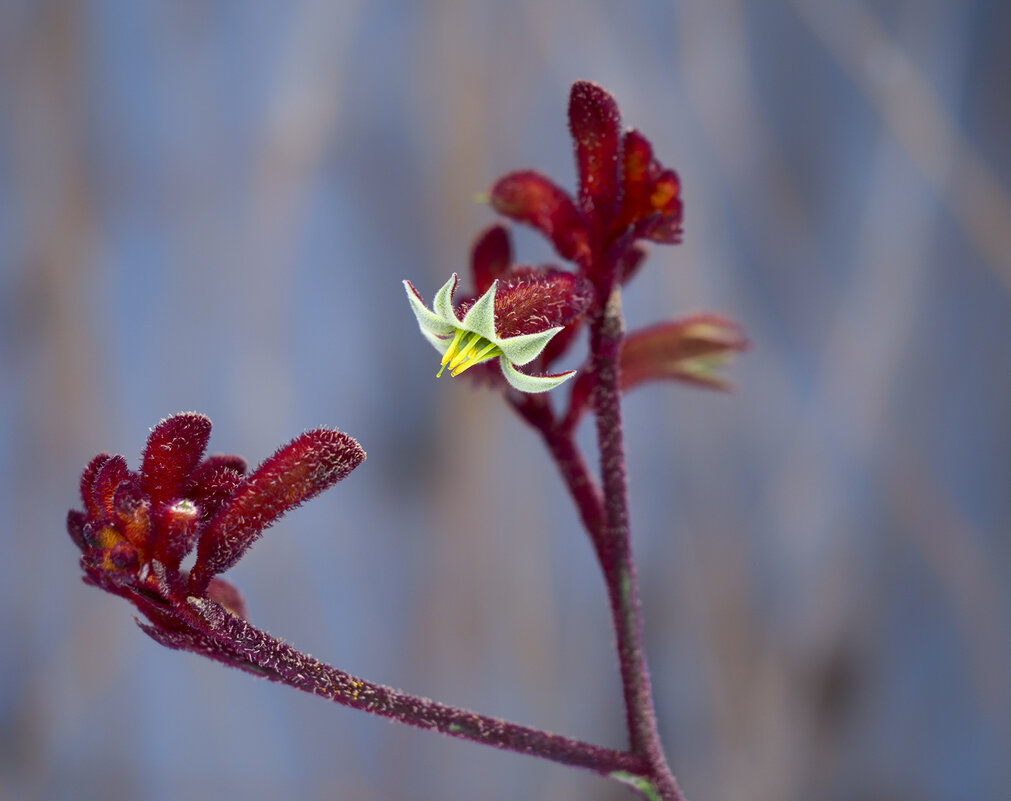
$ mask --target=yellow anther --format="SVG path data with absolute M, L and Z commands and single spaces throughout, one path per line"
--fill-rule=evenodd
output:
M 467 345 L 454 356 L 449 363 L 450 370 L 455 370 L 469 357 L 479 343 L 484 341 L 480 334 L 476 333 L 472 333 L 468 341 Z
M 484 348 L 473 354 L 464 362 L 451 370 L 451 376 L 455 377 L 469 368 L 486 360 L 495 354 L 492 352 L 497 350 L 497 345 L 488 341 Z
M 460 344 L 466 332 L 462 329 L 457 329 L 450 345 L 442 356 L 440 369 L 436 376 L 440 378 L 444 368 L 456 354 Z

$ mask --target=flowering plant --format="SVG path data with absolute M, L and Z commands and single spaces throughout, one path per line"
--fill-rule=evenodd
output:
M 580 189 L 575 199 L 543 175 L 530 169 L 505 175 L 489 190 L 490 207 L 505 217 L 540 231 L 570 268 L 515 264 L 508 229 L 496 224 L 479 236 L 471 257 L 472 293 L 456 298 L 456 273 L 438 290 L 430 309 L 410 282 L 404 281 L 408 300 L 424 338 L 442 355 L 438 373 L 467 374 L 500 389 L 507 403 L 541 436 L 565 483 L 599 560 L 610 601 L 627 718 L 629 749 L 617 751 L 411 696 L 354 676 L 314 659 L 251 625 L 239 591 L 220 577 L 280 515 L 348 476 L 366 457 L 356 440 L 333 429 L 318 429 L 302 434 L 247 474 L 246 462 L 237 456 L 204 455 L 212 426 L 205 416 L 188 412 L 165 419 L 150 434 L 139 471 L 130 471 L 123 456 L 98 455 L 86 466 L 80 482 L 83 509 L 69 512 L 66 528 L 80 551 L 85 582 L 129 600 L 146 619 L 139 626 L 163 646 L 196 653 L 343 704 L 445 734 L 575 766 L 624 782 L 649 799 L 683 799 L 661 747 L 642 638 L 641 614 L 631 548 L 620 400 L 622 393 L 647 382 L 673 379 L 713 389 L 728 387 L 717 369 L 748 344 L 737 325 L 720 315 L 702 314 L 625 333 L 620 300 L 621 287 L 639 271 L 646 254 L 641 242 L 678 243 L 683 231 L 679 176 L 655 160 L 650 142 L 634 129 L 622 132 L 615 99 L 596 84 L 577 81 L 570 94 L 569 123 L 574 142 Z M 575 427 L 588 410 L 595 415 L 600 469 L 594 476 L 575 440 Z M 553 364 L 569 352 L 583 326 L 589 331 L 588 352 L 578 369 L 552 373 Z M 547 393 L 568 382 L 567 399 L 555 407 Z M 193 567 L 183 570 L 182 560 L 195 550 Z

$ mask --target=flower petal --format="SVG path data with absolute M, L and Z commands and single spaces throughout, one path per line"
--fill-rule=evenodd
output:
M 559 374 L 554 374 L 539 376 L 532 376 L 518 371 L 503 355 L 500 359 L 500 365 L 504 376 L 509 384 L 514 388 L 525 393 L 538 393 L 548 391 L 560 385 L 576 374 L 574 370 Z
M 454 329 L 459 327 L 459 320 L 453 308 L 452 299 L 458 280 L 457 274 L 453 273 L 450 279 L 439 289 L 433 301 L 433 310 L 438 317 L 445 323 L 449 325 Z
M 491 286 L 467 311 L 460 325 L 463 329 L 477 333 L 489 341 L 498 344 L 495 323 L 495 301 L 498 282 L 496 279 Z
M 426 307 L 417 291 L 410 282 L 405 280 L 404 284 L 408 299 L 422 333 L 435 348 L 439 349 L 439 337 L 453 334 L 454 327 Z
M 551 339 L 565 327 L 559 326 L 544 331 L 497 340 L 497 343 L 508 361 L 516 365 L 525 365 L 540 355 Z

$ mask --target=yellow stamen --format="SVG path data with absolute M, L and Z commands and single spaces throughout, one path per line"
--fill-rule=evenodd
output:
M 446 366 L 454 356 L 466 332 L 462 329 L 457 329 L 452 342 L 449 347 L 442 356 L 440 369 L 436 378 L 440 377 Z
M 454 370 L 469 357 L 479 343 L 484 341 L 480 334 L 473 332 L 466 346 L 455 355 L 449 363 L 450 370 Z
M 470 356 L 464 363 L 451 370 L 451 376 L 455 377 L 469 368 L 489 359 L 498 354 L 493 351 L 498 351 L 498 347 L 492 342 L 488 342 L 484 348 Z

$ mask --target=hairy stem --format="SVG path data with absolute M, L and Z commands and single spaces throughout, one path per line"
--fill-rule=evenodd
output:
M 298 651 L 227 611 L 221 605 L 207 599 L 191 597 L 187 602 L 204 635 L 244 660 L 246 664 L 233 663 L 274 681 L 326 698 L 338 703 L 424 729 L 433 730 L 462 739 L 585 769 L 601 775 L 628 781 L 625 774 L 631 774 L 636 780 L 649 774 L 650 767 L 643 755 L 617 751 L 412 696 L 348 674 Z M 193 651 L 193 643 L 185 645 Z
M 650 766 L 650 781 L 660 797 L 668 801 L 683 801 L 683 797 L 666 761 L 659 737 L 644 646 L 640 604 L 631 546 L 619 379 L 619 358 L 624 331 L 621 310 L 620 289 L 614 287 L 602 313 L 592 324 L 590 342 L 592 363 L 596 381 L 593 394 L 593 402 L 596 415 L 604 506 L 604 526 L 599 533 L 600 551 L 613 616 L 625 703 L 631 752 L 646 758 Z

